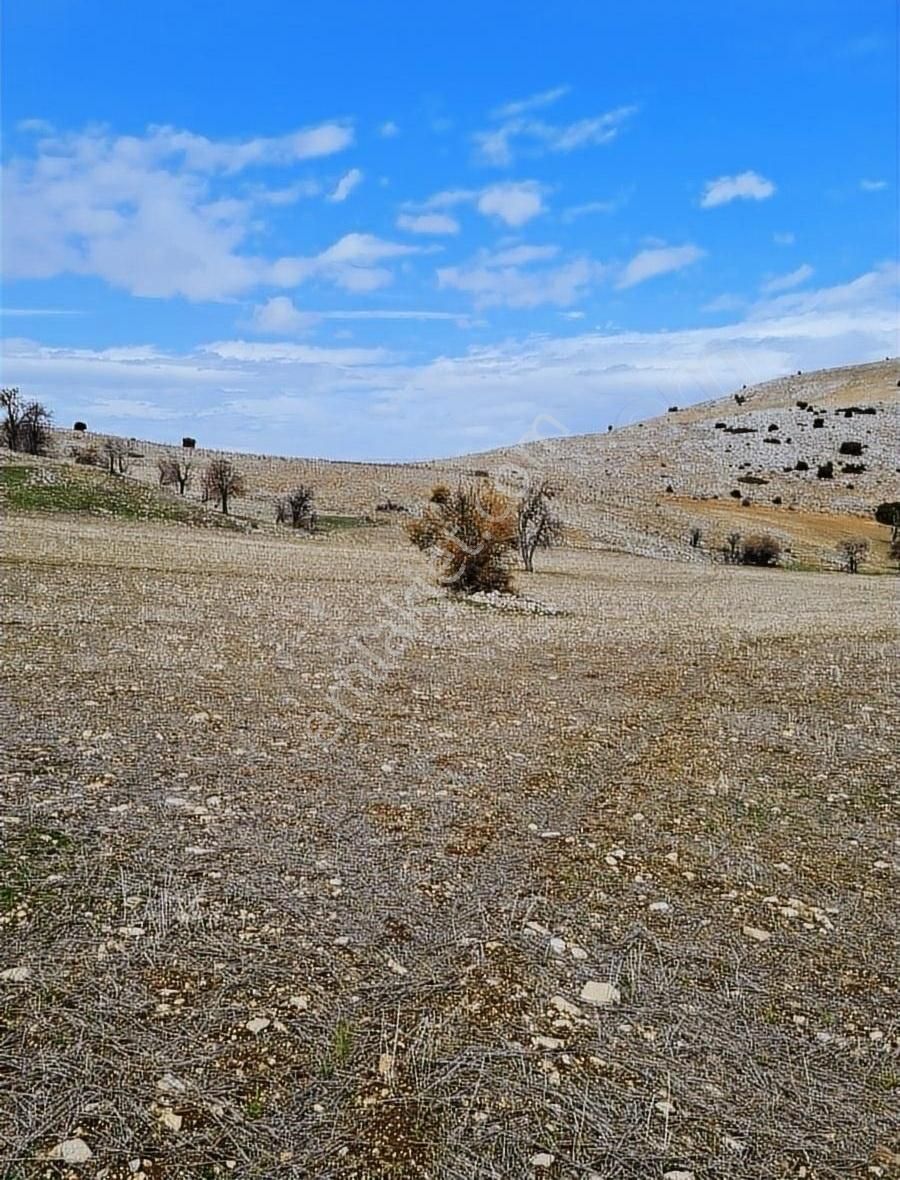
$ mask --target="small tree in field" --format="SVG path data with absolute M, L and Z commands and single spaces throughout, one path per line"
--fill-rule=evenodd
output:
M 180 495 L 184 496 L 193 478 L 194 461 L 187 457 L 182 458 L 174 455 L 165 455 L 158 460 L 159 486 L 177 486 Z
M 541 479 L 528 484 L 518 504 L 516 520 L 517 545 L 526 571 L 533 571 L 534 555 L 537 548 L 548 549 L 561 542 L 563 534 L 562 522 L 552 510 L 551 502 L 560 490 L 549 481 Z
M 739 564 L 741 560 L 741 534 L 735 531 L 729 534 L 723 547 L 723 556 L 727 564 Z
M 129 466 L 128 449 L 126 444 L 121 438 L 109 437 L 103 441 L 101 449 L 104 463 L 110 475 L 126 475 Z
M 314 491 L 309 485 L 301 485 L 276 502 L 276 523 L 290 523 L 293 528 L 311 531 L 315 530 L 317 519 L 314 504 Z
M 243 495 L 245 491 L 245 483 L 241 473 L 229 459 L 213 459 L 208 465 L 203 475 L 203 497 L 205 501 L 211 500 L 219 506 L 224 514 L 228 514 L 230 498 Z
M 843 560 L 842 569 L 851 574 L 856 574 L 866 558 L 869 548 L 868 540 L 862 539 L 848 539 L 839 543 L 837 547 L 839 554 Z
M 435 489 L 422 514 L 406 523 L 405 528 L 412 543 L 421 550 L 437 552 L 442 584 L 449 590 L 468 594 L 480 591 L 508 592 L 511 588 L 510 556 L 517 543 L 517 512 L 515 503 L 500 492 L 489 479 L 460 484 L 454 492 L 442 486 Z
M 36 455 L 44 454 L 51 448 L 51 413 L 38 401 L 28 401 L 22 398 L 18 387 L 0 389 L 0 410 L 3 416 L 0 422 L 0 443 L 11 450 Z

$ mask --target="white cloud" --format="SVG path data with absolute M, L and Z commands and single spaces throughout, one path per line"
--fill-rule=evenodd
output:
M 318 255 L 281 258 L 270 266 L 266 275 L 267 281 L 273 285 L 283 287 L 294 287 L 313 278 L 322 278 L 348 291 L 361 292 L 376 290 L 393 282 L 393 271 L 378 264 L 388 260 L 425 252 L 426 248 L 389 241 L 370 234 L 352 233 L 345 235 Z
M 454 218 L 446 214 L 437 213 L 425 214 L 399 214 L 396 223 L 398 228 L 412 233 L 428 235 L 450 235 L 457 234 L 460 229 L 458 221 Z
M 897 266 L 882 266 L 840 286 L 786 294 L 762 301 L 740 320 L 712 327 L 653 332 L 586 331 L 573 334 L 527 336 L 414 365 L 396 360 L 368 363 L 358 350 L 328 349 L 288 352 L 276 344 L 254 352 L 227 341 L 216 346 L 226 357 L 206 350 L 182 355 L 145 352 L 147 359 L 115 360 L 109 352 L 47 347 L 27 339 L 4 341 L 6 381 L 39 391 L 61 422 L 82 416 L 97 430 L 114 430 L 117 419 L 98 408 L 104 399 L 126 399 L 180 415 L 168 424 L 165 437 L 194 433 L 201 444 L 257 451 L 365 458 L 418 458 L 513 442 L 525 435 L 539 414 L 557 420 L 573 433 L 605 428 L 607 422 L 641 418 L 677 404 L 728 394 L 738 387 L 804 369 L 880 359 L 896 350 Z M 121 423 L 123 434 L 136 431 L 131 421 Z
M 393 138 L 399 135 L 400 130 L 398 126 L 395 122 L 388 120 L 381 124 L 378 130 L 379 134 L 382 138 Z
M 361 348 L 333 349 L 310 345 L 280 342 L 274 343 L 249 342 L 241 340 L 215 342 L 204 346 L 200 351 L 225 360 L 274 363 L 288 362 L 293 364 L 310 365 L 324 364 L 350 367 L 389 362 L 393 354 L 382 348 L 367 349 Z
M 770 198 L 776 190 L 775 184 L 754 171 L 747 171 L 733 176 L 723 176 L 706 183 L 700 205 L 705 209 L 728 203 L 736 199 L 764 200 Z
M 250 197 L 254 202 L 277 207 L 291 205 L 301 199 L 314 197 L 320 194 L 322 190 L 320 182 L 313 180 L 303 180 L 290 185 L 279 188 L 267 188 L 263 186 L 254 186 L 250 191 Z
M 341 177 L 335 188 L 328 199 L 333 202 L 343 202 L 359 184 L 363 178 L 363 173 L 357 168 L 353 168 Z
M 790 272 L 772 278 L 762 284 L 760 290 L 765 294 L 773 294 L 792 289 L 805 283 L 814 273 L 813 267 L 808 264 L 803 264 Z
M 636 112 L 636 106 L 623 106 L 597 116 L 585 118 L 566 124 L 556 125 L 529 118 L 518 117 L 510 118 L 498 127 L 477 133 L 474 137 L 478 157 L 485 163 L 502 166 L 512 163 L 518 150 L 523 150 L 535 156 L 548 151 L 566 153 L 584 146 L 605 144 L 615 139 L 624 125 Z
M 537 93 L 525 99 L 507 103 L 497 108 L 490 113 L 492 118 L 505 120 L 517 117 L 529 111 L 546 107 L 556 102 L 570 91 L 570 86 L 563 85 Z
M 79 316 L 86 313 L 80 309 L 34 308 L 17 308 L 3 307 L 0 313 L 3 317 L 43 317 L 66 316 Z
M 563 222 L 569 223 L 583 216 L 597 214 L 611 214 L 617 212 L 625 203 L 625 199 L 621 197 L 604 201 L 593 201 L 570 207 L 562 211 L 561 218 Z
M 691 244 L 678 247 L 663 246 L 644 250 L 635 255 L 624 268 L 615 285 L 620 288 L 628 288 L 654 277 L 682 269 L 694 263 L 704 256 L 705 251 Z
M 728 293 L 723 293 L 704 304 L 701 310 L 705 312 L 714 313 L 729 313 L 739 310 L 746 305 L 746 300 L 734 294 Z
M 558 247 L 522 245 L 492 253 L 484 250 L 466 265 L 440 268 L 436 271 L 440 288 L 458 290 L 471 296 L 476 307 L 503 306 L 514 308 L 533 308 L 544 305 L 566 307 L 580 299 L 603 274 L 605 268 L 585 258 L 577 258 L 554 266 L 546 265 L 558 255 Z
M 793 245 L 797 239 L 794 233 L 787 231 L 789 232 L 775 232 L 773 235 L 773 240 L 776 244 L 784 246 Z
M 248 325 L 252 330 L 268 335 L 304 335 L 325 320 L 359 321 L 448 321 L 464 327 L 468 322 L 468 318 L 455 313 L 413 309 L 354 309 L 319 311 L 299 310 L 288 296 L 277 296 L 254 308 L 252 316 Z
M 881 179 L 864 179 L 860 179 L 860 190 L 870 192 L 882 191 L 888 187 L 888 181 Z
M 520 227 L 544 211 L 541 187 L 534 181 L 502 183 L 490 186 L 482 191 L 477 200 L 477 207 L 482 214 L 499 218 L 507 225 L 514 228 Z
M 271 263 L 244 251 L 259 204 L 288 203 L 304 192 L 304 181 L 288 190 L 252 192 L 241 198 L 220 191 L 221 179 L 256 163 L 291 162 L 337 150 L 352 140 L 352 129 L 336 123 L 305 129 L 277 139 L 218 142 L 169 128 L 151 128 L 144 137 L 114 136 L 102 130 L 39 140 L 35 157 L 13 159 L 3 170 L 3 268 L 8 278 L 47 278 L 64 273 L 94 276 L 138 296 L 226 300 L 264 281 Z

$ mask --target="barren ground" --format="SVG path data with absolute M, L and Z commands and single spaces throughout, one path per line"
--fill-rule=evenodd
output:
M 0 1131 L 5 1177 L 286 1178 L 643 1178 L 691 1172 L 699 1180 L 780 1177 L 838 1180 L 896 1174 L 900 1159 L 897 1003 L 897 578 L 750 570 L 566 548 L 546 556 L 520 589 L 563 613 L 530 617 L 443 599 L 429 588 L 430 569 L 390 525 L 305 540 L 197 529 L 180 524 L 17 513 L 2 523 L 4 767 L 0 861 Z

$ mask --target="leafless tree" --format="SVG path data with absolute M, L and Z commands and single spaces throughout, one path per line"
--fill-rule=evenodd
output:
M 112 437 L 106 437 L 103 442 L 101 448 L 105 465 L 110 475 L 125 475 L 129 467 L 128 448 L 123 439 Z
M 724 559 L 727 564 L 739 564 L 741 560 L 741 533 L 734 531 L 727 536 L 723 551 Z
M 220 458 L 212 460 L 205 469 L 203 477 L 203 486 L 204 500 L 212 500 L 221 507 L 223 514 L 228 514 L 229 501 L 234 497 L 243 495 L 245 491 L 245 482 L 242 474 L 229 459 Z
M 293 528 L 301 528 L 311 531 L 315 530 L 317 517 L 314 506 L 314 490 L 308 485 L 300 485 L 285 496 L 276 501 L 276 523 L 290 523 Z
M 548 549 L 561 542 L 563 534 L 562 522 L 552 509 L 551 502 L 559 493 L 559 489 L 547 479 L 530 481 L 517 505 L 516 522 L 516 541 L 525 569 L 529 572 L 533 570 L 534 554 L 538 548 Z
M 44 454 L 50 449 L 52 439 L 51 432 L 51 414 L 40 402 L 23 400 L 18 387 L 0 389 L 0 409 L 3 413 L 3 418 L 0 422 L 0 442 L 11 450 L 37 455 Z
M 843 560 L 843 569 L 850 574 L 856 574 L 866 558 L 869 548 L 868 541 L 861 538 L 842 540 L 837 546 L 838 552 Z
M 180 457 L 170 454 L 160 458 L 158 462 L 159 482 L 160 486 L 177 486 L 180 495 L 184 496 L 193 478 L 194 460 L 188 457 Z
M 702 530 L 699 526 L 693 526 L 690 531 L 689 536 L 689 543 L 692 548 L 696 549 L 700 547 L 703 535 Z

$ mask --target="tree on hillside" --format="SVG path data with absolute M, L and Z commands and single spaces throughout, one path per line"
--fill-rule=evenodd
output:
M 106 437 L 101 446 L 104 463 L 110 475 L 125 475 L 129 467 L 128 449 L 124 440 L 113 437 Z
M 529 482 L 517 506 L 516 523 L 517 545 L 526 571 L 533 571 L 534 553 L 539 548 L 548 549 L 560 542 L 563 535 L 562 522 L 552 510 L 551 502 L 560 490 L 546 479 Z
M 767 567 L 774 566 L 781 555 L 782 548 L 780 542 L 769 534 L 758 534 L 749 537 L 744 541 L 741 552 L 741 560 L 743 564 L 748 565 Z
M 442 583 L 448 590 L 469 594 L 479 591 L 507 592 L 511 589 L 510 556 L 517 543 L 517 514 L 515 502 L 500 492 L 490 480 L 481 479 L 475 482 L 460 483 L 454 492 L 443 486 L 435 487 L 429 502 L 421 514 L 406 524 L 405 529 L 412 543 L 421 550 L 437 553 Z
M 51 447 L 51 414 L 40 402 L 23 400 L 18 387 L 0 389 L 0 410 L 3 416 L 0 422 L 0 443 L 11 450 L 36 455 L 45 454 Z
M 861 538 L 842 540 L 836 548 L 843 561 L 842 569 L 851 574 L 856 574 L 866 558 L 869 548 L 869 544 L 867 540 Z
M 221 458 L 212 460 L 205 470 L 203 477 L 203 497 L 205 501 L 211 500 L 221 507 L 222 513 L 228 515 L 228 508 L 231 498 L 245 494 L 245 483 L 241 473 L 230 460 Z
M 892 539 L 896 539 L 900 534 L 900 501 L 880 503 L 875 510 L 875 518 L 878 523 L 884 524 L 891 528 L 891 533 Z
M 276 500 L 276 523 L 290 523 L 293 528 L 301 528 L 311 531 L 315 530 L 317 518 L 314 505 L 314 490 L 308 485 L 300 485 L 285 496 Z
M 728 534 L 723 550 L 724 559 L 727 564 L 739 564 L 741 560 L 741 534 L 735 531 Z
M 158 462 L 159 482 L 160 486 L 177 486 L 180 495 L 184 496 L 193 478 L 194 463 L 193 459 L 170 454 L 160 458 Z
M 891 542 L 889 552 L 890 557 L 898 566 L 900 569 L 900 535 L 896 535 Z

